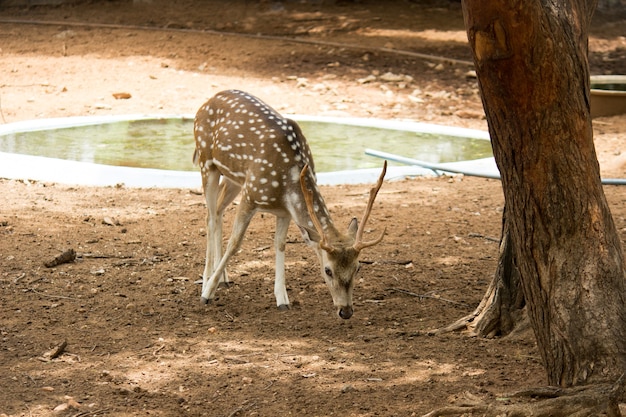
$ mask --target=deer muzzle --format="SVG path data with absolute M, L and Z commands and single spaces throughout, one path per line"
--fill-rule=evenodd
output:
M 340 307 L 338 312 L 339 316 L 343 319 L 350 319 L 353 314 L 353 310 L 352 306 L 342 306 L 344 307 Z

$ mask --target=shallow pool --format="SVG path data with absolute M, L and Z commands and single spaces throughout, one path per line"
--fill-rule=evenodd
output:
M 0 152 L 39 156 L 106 165 L 160 169 L 180 171 L 197 171 L 191 162 L 194 146 L 193 135 L 193 120 L 188 117 L 172 117 L 162 118 L 154 117 L 131 120 L 118 120 L 102 123 L 27 130 L 0 134 Z M 398 129 L 389 127 L 378 127 L 303 118 L 299 123 L 311 146 L 318 172 L 329 172 L 380 167 L 381 161 L 364 154 L 366 148 L 371 148 L 433 163 L 442 163 L 477 159 L 491 156 L 491 143 L 483 138 L 472 138 L 438 132 Z

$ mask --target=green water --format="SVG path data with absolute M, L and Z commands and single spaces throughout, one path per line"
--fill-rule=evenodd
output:
M 196 170 L 191 161 L 194 149 L 193 130 L 193 119 L 154 119 L 107 123 L 95 125 L 10 134 L 0 136 L 0 151 L 110 165 L 187 171 Z M 316 122 L 299 122 L 301 127 L 310 144 L 318 173 L 353 169 L 378 167 L 382 164 L 379 159 L 364 155 L 364 149 L 370 148 L 434 163 L 476 159 L 491 156 L 491 147 L 489 141 L 375 128 Z
M 591 83 L 591 89 L 594 89 L 610 91 L 622 91 L 622 92 L 626 91 L 626 84 L 622 83 Z
M 492 156 L 492 151 L 490 142 L 486 140 L 432 134 L 418 133 L 399 130 L 352 126 L 337 124 L 313 122 L 299 122 L 312 150 L 317 172 L 329 172 L 347 169 L 368 168 L 380 167 L 382 160 L 363 154 L 366 148 L 377 150 L 432 163 L 452 162 L 482 158 Z

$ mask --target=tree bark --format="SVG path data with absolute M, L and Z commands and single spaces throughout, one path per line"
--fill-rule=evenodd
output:
M 599 167 L 594 148 L 589 103 L 589 71 L 587 59 L 587 32 L 595 5 L 595 1 L 573 0 L 536 1 L 463 0 L 464 14 L 496 161 L 501 173 L 510 232 L 512 256 L 519 273 L 527 310 L 547 372 L 549 385 L 569 386 L 589 382 L 616 380 L 626 369 L 626 319 L 624 265 L 621 244 L 602 189 Z

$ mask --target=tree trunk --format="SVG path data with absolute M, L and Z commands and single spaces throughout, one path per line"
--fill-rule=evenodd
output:
M 479 0 L 463 0 L 465 19 L 496 161 L 501 173 L 510 232 L 512 256 L 519 271 L 526 307 L 547 372 L 549 384 L 567 386 L 593 381 L 617 380 L 626 369 L 626 320 L 624 267 L 621 244 L 603 192 L 593 141 L 589 102 L 589 72 L 587 58 L 587 31 L 596 2 L 580 0 L 529 1 Z

